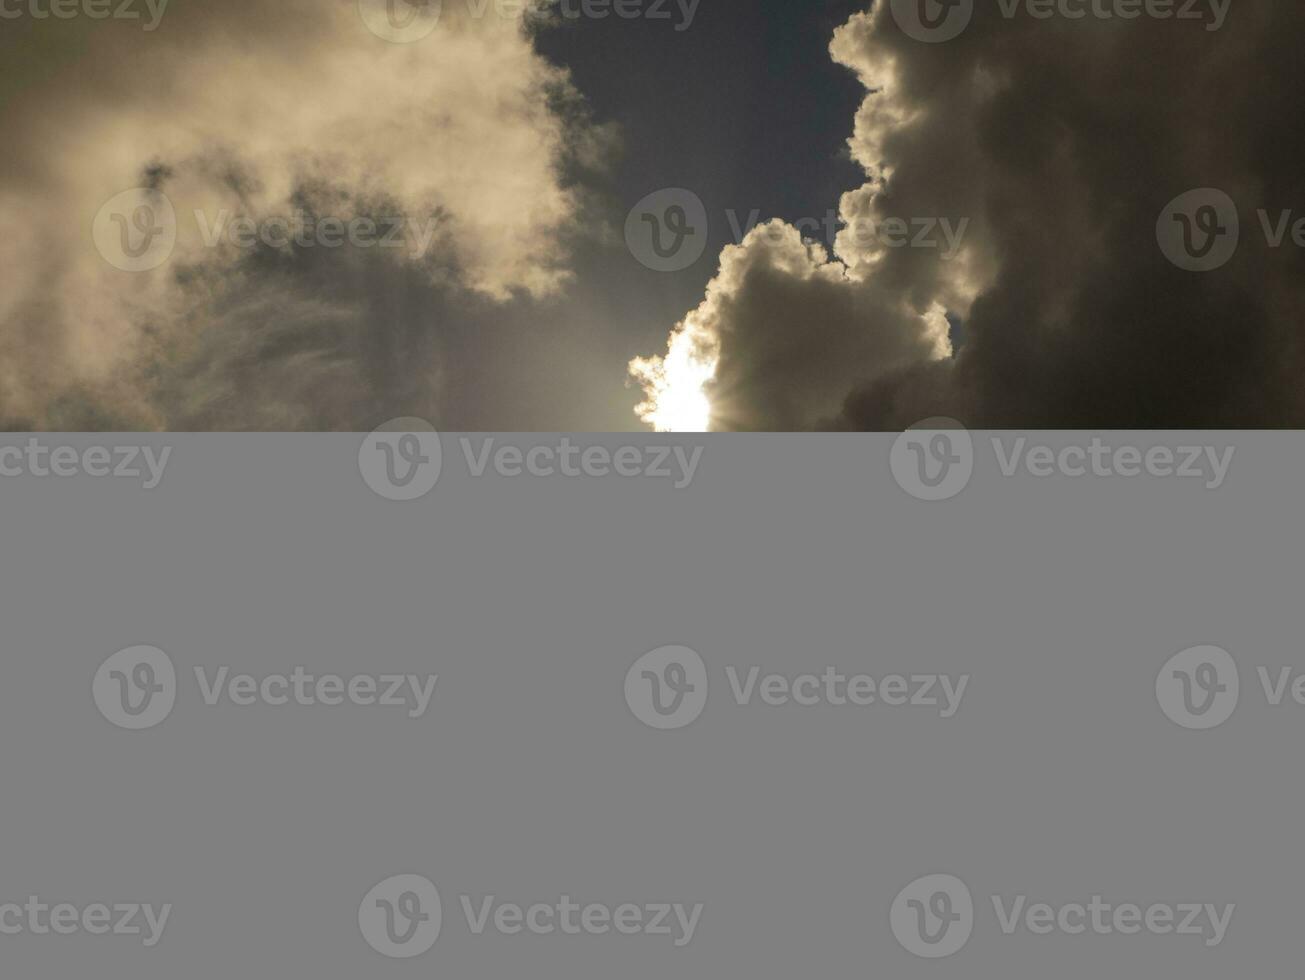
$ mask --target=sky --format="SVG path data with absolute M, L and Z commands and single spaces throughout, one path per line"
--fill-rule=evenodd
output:
M 8 0 L 0 5 L 0 264 L 0 427 L 10 430 L 369 430 L 394 417 L 418 416 L 445 430 L 895 430 L 941 414 L 975 428 L 1297 428 L 1305 411 L 1298 375 L 1305 192 L 1293 37 L 1301 36 L 1305 12 L 1267 0 L 1149 0 L 1059 0 L 1051 6 L 1010 1 L 620 0 L 623 10 L 564 0 L 532 13 L 479 0 L 226 0 L 131 0 L 123 17 L 93 17 L 94 0 L 77 0 L 66 18 L 49 17 L 47 0 Z

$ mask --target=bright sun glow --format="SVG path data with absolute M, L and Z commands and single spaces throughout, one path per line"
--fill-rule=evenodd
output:
M 703 386 L 714 377 L 718 358 L 714 340 L 693 327 L 688 319 L 671 334 L 666 355 L 634 359 L 629 366 L 630 375 L 644 388 L 645 400 L 636 407 L 637 416 L 660 432 L 705 432 L 709 427 L 711 406 Z

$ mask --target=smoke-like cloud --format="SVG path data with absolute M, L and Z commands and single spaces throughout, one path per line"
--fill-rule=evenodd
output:
M 684 404 L 703 380 L 715 429 L 901 429 L 929 416 L 950 415 L 973 427 L 1272 427 L 1305 425 L 1299 326 L 1305 313 L 1305 252 L 1291 243 L 1269 248 L 1257 210 L 1305 216 L 1305 144 L 1294 125 L 1299 59 L 1292 40 L 1305 35 L 1305 9 L 1268 0 L 1234 0 L 1216 31 L 1206 20 L 1033 17 L 1020 4 L 979 2 L 967 30 L 946 43 L 924 43 L 905 34 L 883 0 L 836 32 L 830 53 L 856 73 L 868 90 L 848 145 L 868 179 L 839 204 L 845 223 L 832 255 L 773 228 L 726 250 L 703 304 L 674 329 L 666 357 L 636 361 L 632 370 L 650 396 L 641 413 L 650 422 L 668 424 L 658 405 Z M 1239 205 L 1241 244 L 1232 262 L 1210 273 L 1184 272 L 1166 258 L 1156 240 L 1157 218 L 1174 196 L 1202 187 L 1221 188 Z M 944 218 L 968 223 L 958 256 L 858 233 L 891 219 Z
M 174 0 L 156 31 L 145 33 L 135 21 L 7 21 L 0 45 L 0 124 L 7 138 L 0 169 L 0 256 L 7 286 L 0 294 L 0 425 L 9 428 L 367 428 L 395 414 L 420 414 L 440 423 L 449 395 L 449 351 L 463 341 L 464 323 L 495 304 L 547 299 L 569 282 L 568 246 L 585 202 L 562 174 L 602 158 L 604 134 L 590 125 L 565 74 L 535 54 L 527 20 L 471 4 L 445 3 L 434 31 L 415 43 L 390 43 L 368 30 L 355 0 L 223 0 L 222 4 Z M 177 244 L 168 262 L 150 272 L 123 272 L 97 253 L 90 230 L 100 208 L 122 190 L 144 186 L 163 192 L 176 208 Z M 242 216 L 284 230 L 287 223 L 372 220 L 381 226 L 368 247 L 324 247 L 317 238 L 236 244 L 229 224 Z M 396 248 L 377 245 L 396 218 L 408 222 Z

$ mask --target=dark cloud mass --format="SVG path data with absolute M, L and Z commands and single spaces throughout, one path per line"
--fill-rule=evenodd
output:
M 645 393 L 639 416 L 658 427 L 692 427 L 705 390 L 713 429 L 900 429 L 930 416 L 949 415 L 972 427 L 1299 427 L 1305 424 L 1300 324 L 1305 313 L 1305 250 L 1291 240 L 1270 248 L 1262 223 L 1305 218 L 1305 138 L 1300 131 L 1299 39 L 1305 38 L 1305 7 L 1275 0 L 1232 0 L 1217 31 L 1206 0 L 1203 19 L 1034 17 L 1012 0 L 978 0 L 967 30 L 942 44 L 906 36 L 884 0 L 869 5 L 836 31 L 828 52 L 866 87 L 847 144 L 865 179 L 835 202 L 844 225 L 832 249 L 804 239 L 793 216 L 763 223 L 721 253 L 701 303 L 673 328 L 666 352 L 630 362 L 636 389 L 620 404 L 621 366 L 643 346 L 650 310 L 611 311 L 594 291 L 619 246 L 624 210 L 603 181 L 618 138 L 588 110 L 569 73 L 538 53 L 534 26 L 446 0 L 437 32 L 420 44 L 388 44 L 365 30 L 355 0 L 173 0 L 155 33 L 128 21 L 0 21 L 0 266 L 0 426 L 10 429 L 367 429 L 395 415 L 420 415 L 445 428 L 612 425 Z M 117 193 L 143 185 L 166 192 L 179 214 L 177 249 L 162 269 L 122 273 L 97 256 L 90 231 L 98 210 Z M 401 248 L 205 244 L 195 214 L 413 222 Z M 1235 256 L 1213 272 L 1180 270 L 1156 243 L 1157 219 L 1171 200 L 1194 188 L 1218 188 L 1236 201 L 1242 232 Z M 945 219 L 958 247 L 898 247 L 879 234 L 897 220 Z M 716 30 L 741 7 L 704 0 L 698 18 Z M 796 77 L 787 98 L 818 101 L 822 91 Z M 783 153 L 753 153 L 751 180 Z
M 925 44 L 905 36 L 885 8 L 855 18 L 833 42 L 835 58 L 855 69 L 869 90 L 850 144 L 870 183 L 843 199 L 842 217 L 969 216 L 963 255 L 947 263 L 932 249 L 839 246 L 839 275 L 812 275 L 816 262 L 785 265 L 761 239 L 744 243 L 751 259 L 728 258 L 705 303 L 679 329 L 719 352 L 713 395 L 715 427 L 897 429 L 940 414 L 974 427 L 1279 427 L 1305 423 L 1300 332 L 1305 305 L 1302 249 L 1291 244 L 1268 248 L 1257 210 L 1305 216 L 1305 170 L 1298 119 L 1299 39 L 1305 36 L 1305 9 L 1264 0 L 1234 0 L 1221 30 L 1209 32 L 1201 21 L 1004 18 L 997 4 L 979 3 L 967 32 L 948 43 Z M 1241 245 L 1232 261 L 1216 271 L 1194 274 L 1169 263 L 1156 242 L 1156 220 L 1171 198 L 1202 186 L 1230 194 L 1241 213 Z M 957 350 L 940 356 L 929 342 L 929 311 L 940 307 L 962 322 Z

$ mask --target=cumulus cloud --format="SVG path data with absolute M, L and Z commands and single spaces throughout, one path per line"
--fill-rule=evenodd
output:
M 950 415 L 973 427 L 1273 427 L 1305 424 L 1298 331 L 1304 309 L 1301 248 L 1268 248 L 1255 211 L 1299 210 L 1305 199 L 1302 141 L 1292 125 L 1298 57 L 1289 42 L 1305 29 L 1305 13 L 1298 5 L 1242 0 L 1214 32 L 1202 20 L 1035 18 L 981 1 L 966 32 L 945 44 L 922 43 L 903 34 L 883 1 L 853 18 L 833 37 L 831 56 L 854 71 L 868 90 L 848 144 L 867 181 L 839 202 L 844 223 L 831 256 L 782 225 L 727 249 L 702 305 L 673 330 L 667 356 L 636 361 L 632 371 L 648 393 L 642 416 L 658 425 L 658 400 L 685 401 L 684 388 L 702 385 L 716 429 L 900 429 L 930 416 Z M 1156 218 L 1174 196 L 1196 187 L 1220 187 L 1238 203 L 1243 226 L 1241 246 L 1229 265 L 1205 275 L 1179 270 L 1156 245 Z M 937 248 L 906 247 L 860 233 L 867 225 L 929 217 L 968 221 L 962 247 L 949 261 Z
M 642 409 L 646 421 L 663 428 L 679 428 L 680 417 L 661 415 L 659 408 L 679 395 L 673 388 L 698 371 L 719 428 L 792 430 L 809 427 L 810 420 L 838 411 L 842 393 L 862 379 L 867 363 L 886 370 L 950 356 L 948 326 L 940 306 L 934 305 L 919 312 L 883 291 L 867 287 L 854 266 L 829 260 L 821 246 L 803 241 L 797 230 L 777 220 L 755 227 L 738 246 L 727 246 L 703 304 L 675 328 L 666 359 L 636 361 L 632 369 L 652 389 Z
M 0 296 L 0 421 L 12 428 L 368 428 L 394 414 L 423 414 L 439 423 L 448 396 L 449 354 L 462 321 L 487 306 L 555 296 L 572 278 L 566 254 L 584 201 L 562 173 L 601 156 L 604 134 L 590 126 L 565 74 L 536 55 L 525 20 L 446 3 L 435 30 L 415 44 L 388 43 L 367 29 L 353 0 L 226 0 L 220 3 L 174 3 L 154 33 L 123 21 L 7 21 L 0 47 L 0 119 L 8 146 L 0 168 L 0 257 L 8 284 Z M 143 186 L 165 193 L 177 213 L 177 244 L 169 261 L 153 271 L 134 273 L 113 268 L 97 253 L 89 230 L 100 207 L 121 190 Z M 324 247 L 314 233 L 284 242 L 285 226 L 318 228 L 327 219 L 379 224 L 367 247 Z M 241 243 L 229 223 L 243 217 L 279 231 Z M 395 247 L 378 245 L 398 219 L 409 222 Z

